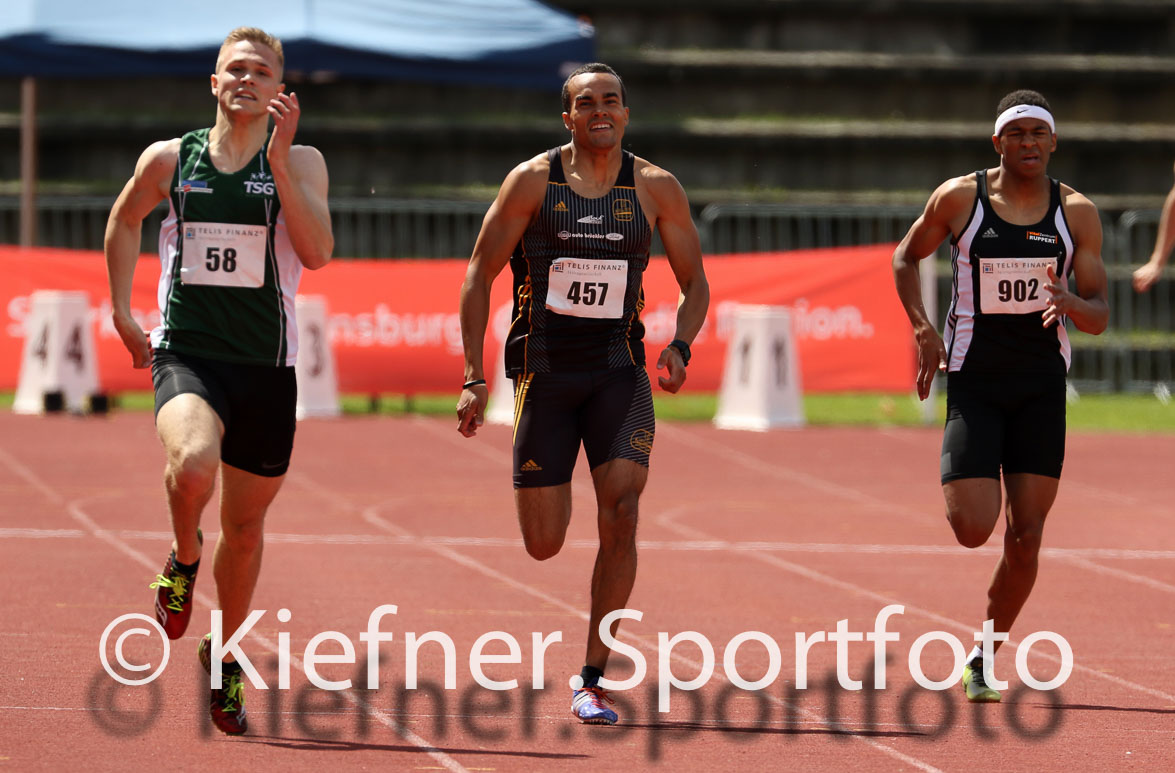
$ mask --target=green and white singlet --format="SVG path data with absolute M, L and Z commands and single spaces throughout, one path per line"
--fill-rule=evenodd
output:
M 211 162 L 208 148 L 209 128 L 183 135 L 169 199 L 170 211 L 161 228 L 159 247 L 162 268 L 157 295 L 163 323 L 152 332 L 152 347 L 228 362 L 278 366 L 294 366 L 298 345 L 294 298 L 303 268 L 289 240 L 275 185 L 266 163 L 267 143 L 245 167 L 235 173 L 221 173 Z

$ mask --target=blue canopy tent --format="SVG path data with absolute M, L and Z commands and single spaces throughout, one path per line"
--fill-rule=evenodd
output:
M 22 197 L 28 196 L 29 211 L 21 217 L 30 223 L 35 167 L 35 81 L 37 77 L 200 76 L 209 74 L 221 42 L 228 31 L 238 26 L 259 26 L 283 40 L 288 79 L 330 77 L 460 83 L 557 90 L 570 69 L 593 58 L 594 42 L 592 26 L 536 0 L 254 0 L 246 5 L 233 0 L 204 0 L 201 4 L 161 3 L 156 0 L 5 0 L 5 11 L 0 17 L 0 76 L 22 77 Z

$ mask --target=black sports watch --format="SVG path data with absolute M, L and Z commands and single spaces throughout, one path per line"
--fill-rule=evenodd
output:
M 688 366 L 691 358 L 691 352 L 689 344 L 680 339 L 675 339 L 667 345 L 678 350 L 681 356 L 683 363 L 683 365 Z

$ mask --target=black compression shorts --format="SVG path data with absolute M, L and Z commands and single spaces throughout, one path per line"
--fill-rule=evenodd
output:
M 655 429 L 651 388 L 647 374 L 642 367 L 627 367 L 595 371 L 527 374 L 515 378 L 514 487 L 521 488 L 559 485 L 570 481 L 581 441 L 592 469 L 614 459 L 623 458 L 648 467 Z
M 1004 474 L 1029 473 L 1060 479 L 1064 459 L 1066 426 L 1066 385 L 1064 376 L 1056 374 L 972 374 L 953 372 L 947 378 L 947 414 L 941 454 L 941 482 L 980 477 L 999 479 L 1001 468 Z
M 156 349 L 153 356 L 152 373 L 155 392 L 155 415 L 172 397 L 188 393 L 198 395 L 210 405 L 222 421 L 225 431 L 221 446 L 221 460 L 229 465 L 260 476 L 279 477 L 287 472 L 292 452 L 296 421 L 297 386 L 294 368 L 231 363 L 197 357 L 168 350 Z

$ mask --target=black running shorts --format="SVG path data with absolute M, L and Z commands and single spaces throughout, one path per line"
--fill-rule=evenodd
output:
M 999 479 L 1001 468 L 1004 474 L 1029 473 L 1060 479 L 1064 458 L 1066 426 L 1066 385 L 1064 376 L 1057 374 L 971 374 L 952 372 L 947 378 L 947 414 L 941 454 L 941 482 L 980 477 Z
M 287 472 L 292 452 L 296 421 L 297 386 L 294 368 L 231 363 L 197 357 L 168 350 L 156 349 L 153 357 L 152 372 L 155 394 L 155 415 L 172 397 L 188 393 L 198 395 L 210 405 L 220 418 L 225 428 L 221 449 L 221 460 L 229 465 L 260 476 L 279 477 Z
M 582 442 L 591 470 L 618 457 L 648 467 L 655 431 L 655 423 L 650 382 L 642 367 L 625 367 L 598 371 L 524 374 L 515 378 L 514 488 L 552 486 L 569 482 Z

